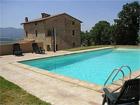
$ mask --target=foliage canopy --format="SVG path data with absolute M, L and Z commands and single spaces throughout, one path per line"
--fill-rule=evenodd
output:
M 104 21 L 100 21 L 97 23 L 95 25 L 89 32 L 81 32 L 81 43 L 88 46 L 94 43 L 96 45 L 112 44 L 125 45 L 134 45 L 138 44 L 138 41 L 139 37 L 138 33 L 140 33 L 140 6 L 139 2 L 135 1 L 134 2 L 125 4 L 122 9 L 118 14 L 118 19 L 114 19 L 114 24 L 112 25 L 111 26 L 109 22 L 102 20 Z

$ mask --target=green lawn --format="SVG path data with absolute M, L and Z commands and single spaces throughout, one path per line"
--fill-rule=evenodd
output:
M 105 47 L 112 47 L 110 46 L 114 47 L 119 48 L 117 47 L 122 48 L 134 48 L 139 49 L 140 47 L 140 46 L 136 45 L 95 45 L 93 46 L 84 46 L 75 48 L 67 49 L 65 50 L 68 51 L 75 51 L 82 50 L 91 49 Z
M 50 104 L 45 102 L 40 100 L 40 99 L 28 93 L 22 89 L 18 86 L 8 81 L 1 77 L 0 78 L 0 105 L 52 105 Z
M 68 51 L 75 51 L 82 50 L 91 49 L 103 47 L 108 47 L 112 45 L 95 45 L 93 46 L 84 46 L 75 48 L 67 49 L 65 50 Z

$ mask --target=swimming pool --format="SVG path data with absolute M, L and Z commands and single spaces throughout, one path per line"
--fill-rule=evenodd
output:
M 108 49 L 92 51 L 85 52 L 67 55 L 52 57 L 38 59 L 32 60 L 23 61 L 19 62 L 21 63 L 39 68 L 55 73 L 72 78 L 77 79 L 91 83 L 94 83 L 99 85 L 103 85 L 108 76 L 112 71 L 115 68 L 117 68 L 123 65 L 129 65 L 133 71 L 140 70 L 140 50 L 138 49 L 125 49 L 120 48 L 116 49 Z M 128 74 L 128 70 L 125 70 L 125 73 Z M 119 74 L 117 79 L 121 77 Z

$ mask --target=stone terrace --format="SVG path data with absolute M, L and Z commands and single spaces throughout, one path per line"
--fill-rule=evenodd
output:
M 59 51 L 55 53 L 53 52 L 47 52 L 47 54 L 39 54 L 25 53 L 24 56 L 18 57 L 12 55 L 0 56 L 0 62 L 1 60 L 0 67 L 0 76 L 1 76 L 10 81 L 16 84 L 28 92 L 32 94 L 45 101 L 49 102 L 53 105 L 100 105 L 102 102 L 102 93 L 95 91 L 92 89 L 87 88 L 79 85 L 70 83 L 71 82 L 66 82 L 62 80 L 46 75 L 42 74 L 32 70 L 22 67 L 17 65 L 17 61 L 25 60 L 30 59 L 34 59 L 39 58 L 66 54 L 74 53 L 76 52 L 61 51 Z M 75 51 L 78 52 L 82 52 L 80 51 Z M 140 72 L 138 72 L 139 73 L 140 75 Z

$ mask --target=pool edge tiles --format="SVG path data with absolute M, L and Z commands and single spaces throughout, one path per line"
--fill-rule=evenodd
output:
M 78 53 L 69 54 L 52 57 L 48 57 L 37 59 L 30 60 L 20 61 L 20 63 L 32 66 L 46 70 L 52 71 L 53 70 L 57 68 L 59 68 L 69 65 L 79 62 L 87 60 L 94 57 L 94 58 L 100 56 L 105 55 L 113 51 L 114 49 L 111 48 L 111 49 L 98 50 L 94 51 L 89 51 Z
M 77 63 L 75 63 L 75 59 L 80 59 L 79 56 L 77 57 L 77 55 L 70 54 L 70 59 L 69 59 L 69 56 L 67 57 L 64 54 L 63 57 L 60 56 L 54 57 L 52 59 L 49 59 L 47 58 L 45 59 L 43 58 L 43 60 L 42 59 L 37 59 L 37 60 L 30 60 L 30 61 L 25 61 L 25 62 L 23 61 L 23 64 L 29 65 L 34 67 L 40 68 L 44 70 L 47 70 L 57 74 L 66 76 L 71 78 L 76 78 L 84 81 L 91 82 L 91 83 L 96 83 L 95 81 L 92 81 L 93 77 L 96 78 L 96 76 L 93 76 L 92 79 L 90 81 L 88 81 L 89 80 L 89 78 L 85 78 L 87 76 L 87 77 L 91 77 L 91 75 L 87 75 L 87 74 L 85 74 L 85 76 L 82 73 L 81 76 L 83 76 L 84 78 L 82 78 L 80 76 L 78 78 L 79 70 L 84 73 L 84 71 L 88 71 L 89 69 L 87 68 L 86 64 L 87 65 L 87 62 L 85 63 L 86 65 L 84 65 L 83 69 L 82 68 L 81 69 L 76 66 L 75 64 L 77 64 Z M 96 53 L 93 54 L 94 51 L 91 52 L 78 53 L 78 55 L 84 55 L 84 56 L 80 56 L 80 57 L 84 57 L 84 59 L 88 60 L 87 57 L 89 57 L 90 56 L 90 59 L 95 54 L 95 57 L 98 56 L 97 54 L 98 52 L 95 51 Z M 72 61 L 72 66 L 74 67 L 74 69 L 78 69 L 76 70 L 76 73 L 75 73 L 74 76 L 68 74 L 69 72 L 72 72 L 73 68 L 70 67 L 69 69 L 69 65 L 71 65 L 71 61 Z M 104 55 L 103 53 L 100 53 L 100 52 L 106 52 L 107 51 L 108 52 L 109 51 L 110 52 L 111 51 L 112 52 L 112 49 L 110 50 L 110 49 L 106 49 L 102 51 L 101 50 L 98 50 L 100 54 L 99 55 L 102 55 L 102 54 Z M 100 64 L 103 64 L 104 62 L 106 62 L 106 58 L 105 61 L 104 60 L 101 62 L 102 59 L 103 57 L 102 58 L 100 56 L 98 57 L 100 59 L 99 61 L 98 60 L 94 59 L 96 61 L 99 62 L 100 61 L 101 63 Z M 106 78 L 102 78 L 102 80 L 100 80 L 100 78 L 97 78 L 99 80 L 99 83 L 97 82 L 97 84 L 99 84 L 100 85 L 100 83 L 102 84 L 105 84 L 102 81 L 104 81 Z M 98 70 L 96 66 L 94 66 L 94 70 L 96 70 L 98 74 Z M 108 70 L 112 70 L 112 68 L 115 68 L 116 67 L 108 68 Z M 128 63 L 129 64 L 129 62 L 125 62 L 120 65 L 125 64 L 126 63 L 127 64 Z M 94 73 L 95 71 L 92 70 L 92 74 L 96 74 L 96 73 Z M 139 68 L 137 68 L 137 66 L 135 68 L 133 68 L 133 71 L 134 69 L 136 70 L 136 69 L 139 69 Z M 68 66 L 67 66 L 67 62 L 69 62 L 70 61 L 70 64 L 68 64 Z M 61 67 L 62 66 L 63 68 L 58 69 L 59 68 L 59 66 Z M 57 71 L 54 71 L 58 69 L 60 72 Z M 93 62 L 91 62 L 90 64 L 93 64 Z M 65 72 L 68 73 L 65 75 Z M 96 65 L 96 63 L 94 63 L 94 65 Z M 82 67 L 80 65 L 77 66 Z M 102 67 L 102 69 L 104 70 L 103 68 L 105 67 Z M 89 72 L 85 72 L 85 73 L 89 73 Z M 75 74 L 77 74 L 77 77 L 76 76 Z M 84 56 L 87 56 L 86 58 Z M 65 59 L 65 58 L 68 58 L 68 59 Z M 57 63 L 54 63 L 54 61 Z M 109 61 L 109 64 L 110 64 L 110 61 Z M 63 63 L 63 66 L 61 65 Z M 115 63 L 115 65 L 118 65 Z M 53 68 L 50 68 L 50 67 L 53 67 Z M 64 71 L 64 74 L 63 74 L 63 71 Z M 108 73 L 112 71 L 109 71 Z M 64 62 L 66 62 L 65 64 Z M 53 70 L 55 68 L 55 70 Z M 64 69 L 66 70 L 64 71 Z M 51 57 L 48 57 L 51 58 Z M 115 62 L 116 62 L 116 59 Z M 74 63 L 74 66 L 73 66 Z M 61 71 L 62 71 L 62 74 Z M 121 53 L 119 52 L 119 53 Z M 87 54 L 89 54 L 87 55 Z M 73 56 L 71 57 L 71 56 Z M 61 58 L 59 59 L 59 58 Z M 80 61 L 81 62 L 81 60 Z M 63 61 L 61 62 L 61 61 Z M 99 64 L 97 63 L 97 64 Z M 109 67 L 107 66 L 107 67 Z M 117 66 L 117 67 L 119 67 Z M 66 67 L 68 67 L 66 68 Z M 85 70 L 85 69 L 87 69 Z M 108 76 L 106 75 L 106 76 Z M 104 77 L 106 77 L 104 76 Z M 114 52 L 114 51 L 113 51 Z M 106 55 L 106 54 L 105 55 Z M 108 54 L 107 54 L 108 55 Z M 110 54 L 109 54 L 110 55 Z M 112 55 L 111 55 L 112 56 Z M 119 56 L 120 56 L 120 55 Z M 138 55 L 139 56 L 139 55 Z M 130 56 L 131 57 L 131 56 Z M 63 58 L 64 57 L 64 58 Z M 55 59 L 56 58 L 56 59 Z M 77 60 L 76 60 L 77 61 Z M 53 62 L 52 62 L 53 61 Z M 74 62 L 73 62 L 74 61 Z M 79 61 L 78 61 L 79 62 Z M 121 63 L 121 62 L 120 62 Z M 114 64 L 114 63 L 113 63 Z M 112 65 L 111 65 L 112 66 Z M 63 69 L 64 68 L 64 69 Z M 101 68 L 100 68 L 101 69 Z M 107 68 L 106 69 L 107 69 Z M 62 69 L 62 70 L 61 70 Z M 79 70 L 78 70 L 79 69 Z M 81 71 L 82 70 L 82 71 Z M 77 73 L 78 73 L 78 74 Z M 67 74 L 68 74 L 68 75 Z M 102 76 L 103 77 L 103 76 Z M 80 77 L 80 78 L 79 78 Z M 85 79 L 84 79 L 85 78 Z M 101 82 L 100 82 L 101 81 Z M 103 86 L 103 85 L 102 86 Z
M 66 76 L 63 76 L 60 74 L 49 72 L 47 69 L 46 71 L 42 69 L 39 69 L 35 67 L 26 65 L 28 70 L 30 68 L 38 72 L 43 72 L 43 75 L 45 71 L 45 75 L 47 71 L 48 72 L 47 75 L 51 77 L 66 81 L 72 83 L 77 84 L 84 87 L 92 88 L 93 90 L 100 91 L 102 86 L 94 84 L 94 83 L 85 82 L 81 80 L 79 80 L 75 78 L 74 79 Z M 84 85 L 84 84 L 88 84 L 89 86 Z M 66 54 L 62 54 L 62 56 L 64 55 Z M 93 51 L 95 50 L 90 50 Z M 85 52 L 84 50 L 83 52 Z M 57 56 L 59 56 L 58 54 Z M 47 58 L 46 56 L 45 58 Z M 94 86 L 94 90 L 93 88 Z M 73 81 L 70 81 L 71 80 Z M 81 81 L 83 82 L 80 82 Z
M 117 49 L 113 46 L 109 47 L 105 47 L 92 49 L 83 50 L 75 51 L 69 51 L 63 54 L 53 55 L 45 57 L 38 58 L 34 58 L 23 60 L 17 61 L 20 63 L 25 61 L 29 61 L 41 59 L 50 58 L 62 56 L 68 56 L 69 55 L 82 53 L 89 52 L 102 50 L 109 49 Z
M 68 77 L 54 73 L 50 72 L 46 70 L 43 70 L 38 68 L 23 64 L 15 62 L 16 63 L 10 63 L 13 65 L 23 68 L 27 70 L 29 70 L 33 72 L 38 73 L 42 75 L 45 75 L 52 78 L 61 80 L 62 81 L 72 84 L 73 84 L 77 86 L 78 86 L 92 90 L 99 92 L 99 93 L 103 93 L 102 89 L 104 86 L 99 85 L 92 83 L 87 82 L 73 78 Z M 108 88 L 112 90 L 112 91 L 119 90 L 117 89 L 121 88 L 121 86 L 109 84 L 110 85 L 105 86 Z M 138 77 L 140 78 L 140 70 L 135 71 L 133 72 L 131 77 L 132 79 Z M 123 82 L 121 82 L 118 80 L 114 82 L 121 84 Z M 129 76 L 127 76 L 126 75 L 125 80 L 127 80 Z
M 27 70 L 33 71 L 33 72 L 48 76 L 55 79 L 59 79 L 59 80 L 73 84 L 77 86 L 82 86 L 82 87 L 90 89 L 98 92 L 103 92 L 101 91 L 102 87 L 102 86 L 95 84 L 87 82 L 73 78 L 68 77 L 58 74 L 51 72 L 50 72 L 47 70 L 45 70 L 31 66 L 20 63 L 14 62 L 16 63 L 10 63 L 13 65 L 23 68 Z

